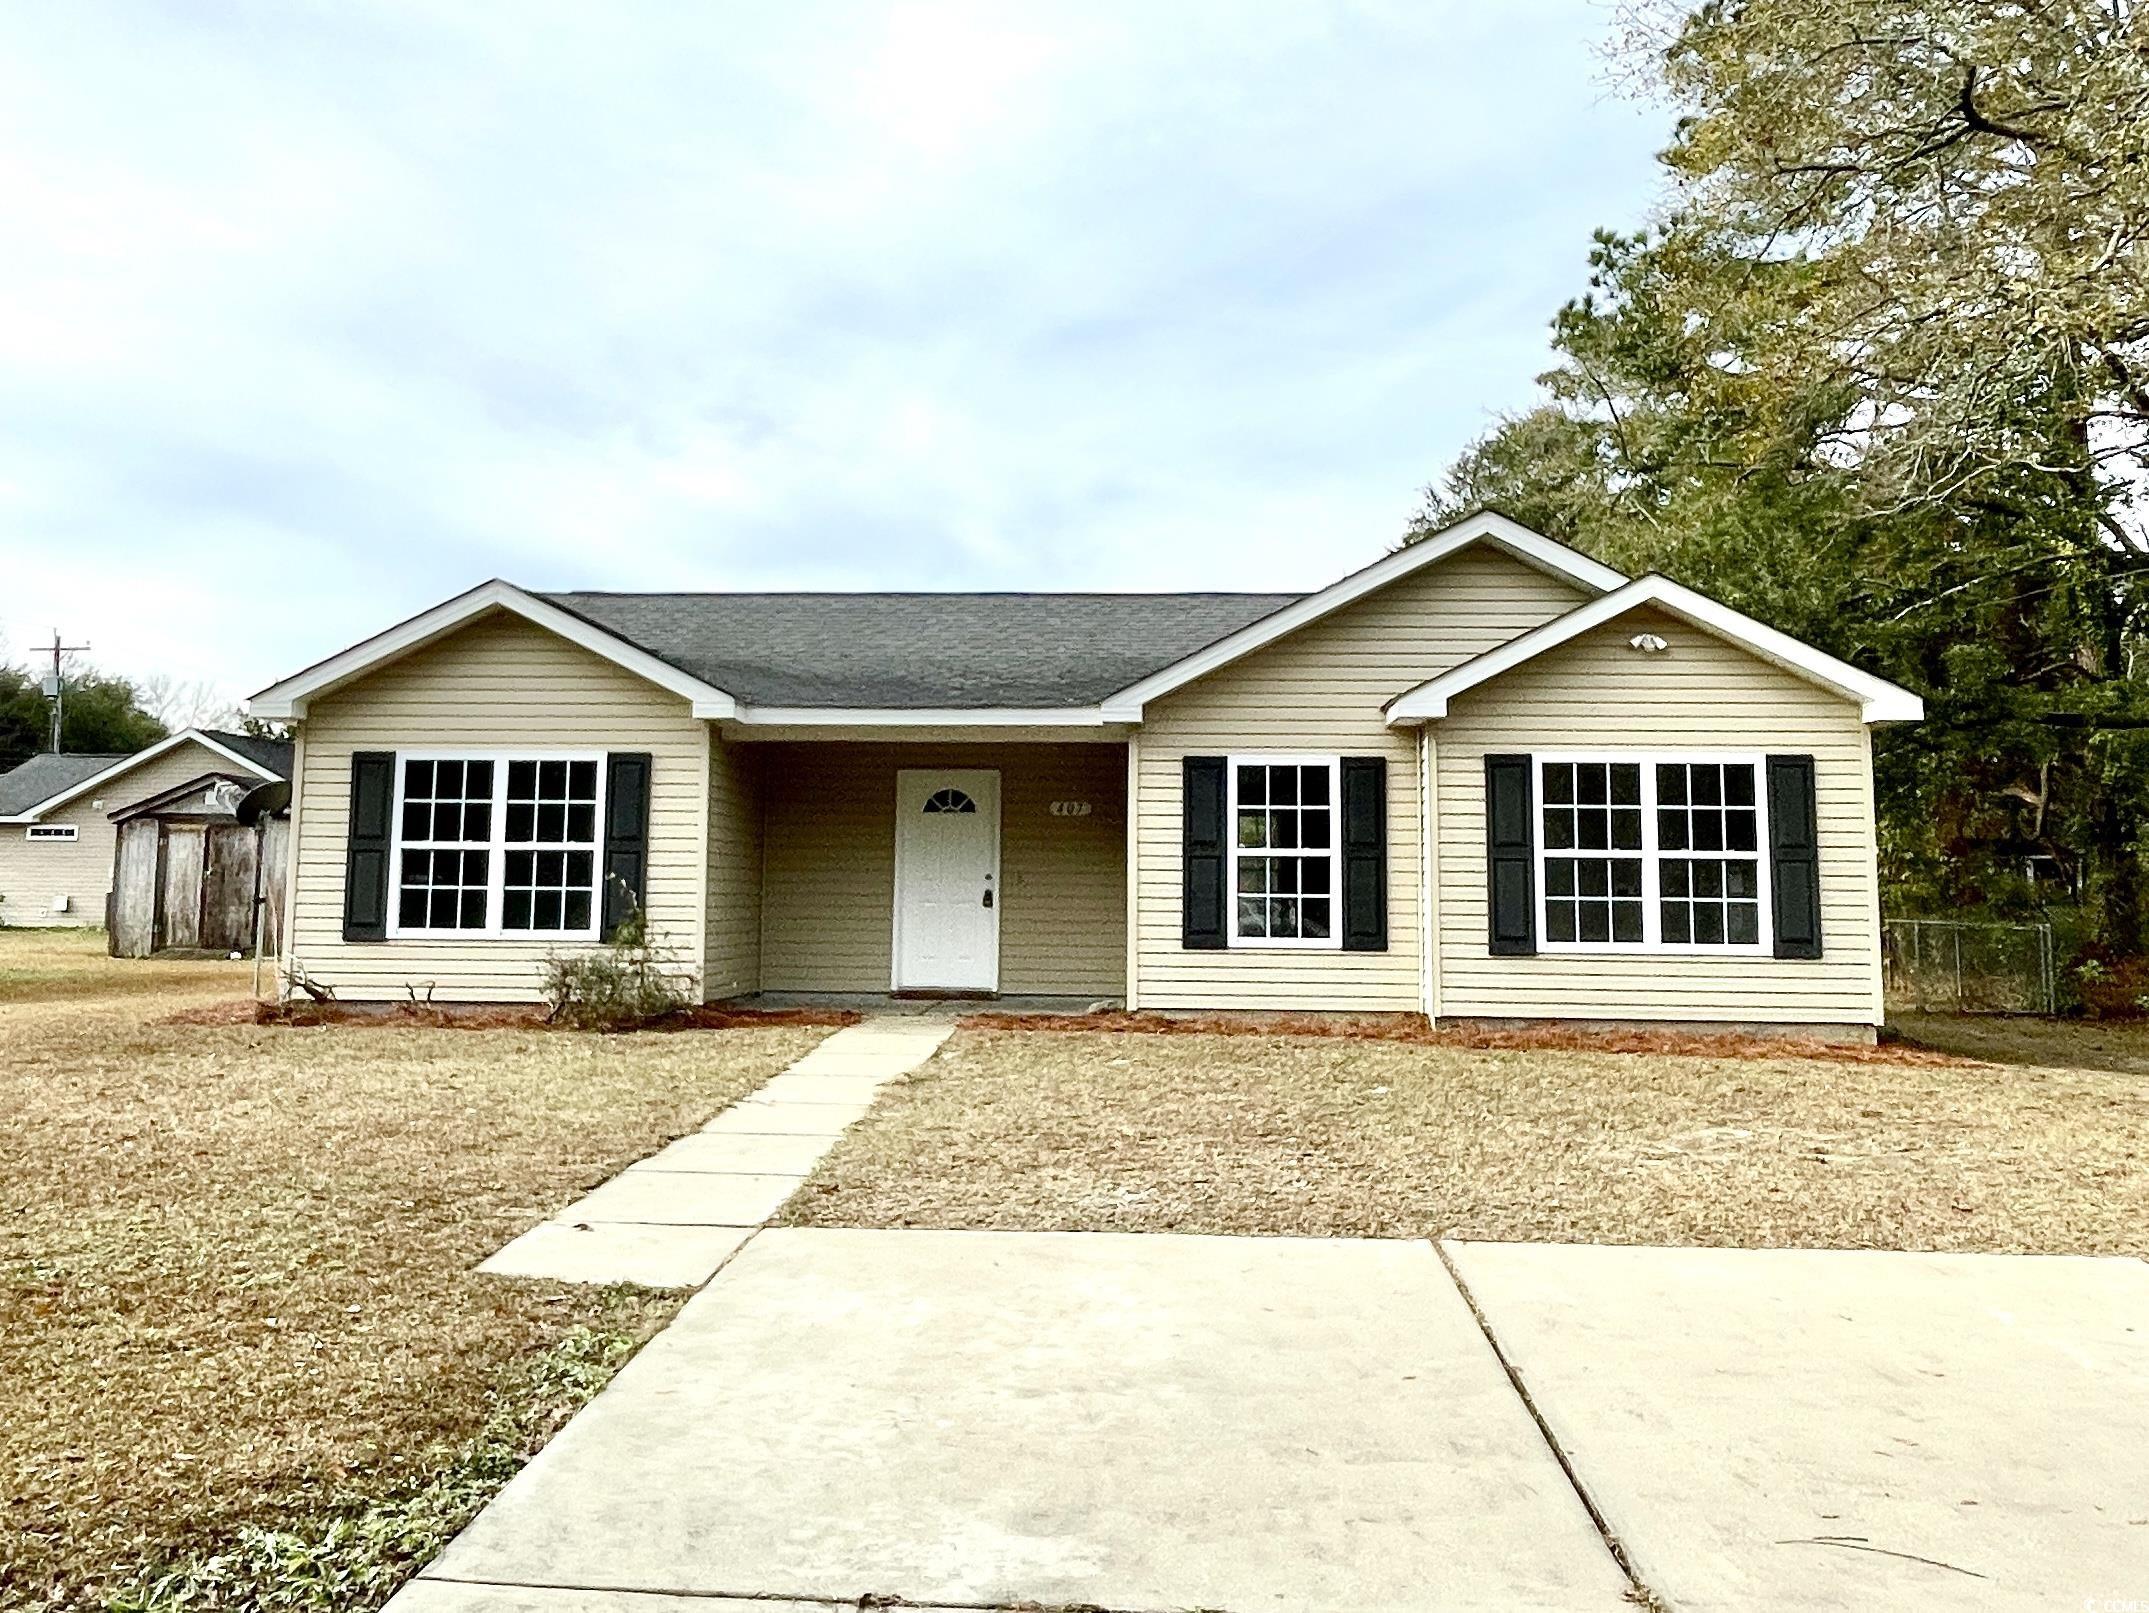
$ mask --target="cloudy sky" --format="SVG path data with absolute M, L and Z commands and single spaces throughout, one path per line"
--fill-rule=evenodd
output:
M 1614 100 L 1593 52 L 1610 19 L 1592 0 L 1079 0 L 1038 3 L 235 3 L 6 0 L 0 70 L 0 651 L 17 660 L 56 626 L 114 671 L 212 681 L 238 695 L 492 574 L 543 588 L 1258 588 L 1316 586 L 1392 543 L 1426 482 L 1545 366 L 1548 316 L 1581 283 L 1590 228 L 1640 223 L 1654 200 L 1662 115 Z

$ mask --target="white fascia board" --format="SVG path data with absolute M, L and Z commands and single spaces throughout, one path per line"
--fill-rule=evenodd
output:
M 1451 699 L 1634 609 L 1652 605 L 1832 692 L 1859 702 L 1865 724 L 1920 721 L 1925 713 L 1922 698 L 1660 575 L 1651 573 L 1419 685 L 1390 701 L 1385 711 L 1391 727 L 1445 718 Z
M 734 720 L 743 725 L 833 727 L 1103 727 L 1109 720 L 1101 707 L 1019 708 L 864 708 L 749 706 L 741 705 Z
M 450 599 L 256 694 L 247 704 L 251 715 L 272 720 L 304 719 L 308 701 L 414 651 L 489 612 L 506 610 L 585 649 L 690 702 L 696 718 L 732 718 L 738 707 L 733 697 L 581 618 L 497 578 Z
M 1105 699 L 1102 710 L 1109 721 L 1139 722 L 1144 704 L 1187 684 L 1472 544 L 1486 542 L 1535 569 L 1599 594 L 1621 587 L 1628 579 L 1621 573 L 1495 512 L 1474 514 L 1437 533 L 1394 552 L 1327 587 L 1273 613 Z
M 0 824 L 27 824 L 40 821 L 43 815 L 66 805 L 134 769 L 187 743 L 198 744 L 220 757 L 266 782 L 279 779 L 280 775 L 233 751 L 199 729 L 186 729 L 118 761 L 109 767 L 38 803 L 27 812 L 0 818 Z

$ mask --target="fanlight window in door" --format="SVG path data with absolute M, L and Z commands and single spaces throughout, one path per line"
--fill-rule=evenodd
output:
M 925 802 L 923 809 L 926 814 L 943 813 L 957 813 L 974 814 L 977 810 L 975 803 L 969 795 L 958 789 L 946 788 L 934 792 Z

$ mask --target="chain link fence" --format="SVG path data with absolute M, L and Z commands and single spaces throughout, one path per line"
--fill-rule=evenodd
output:
M 2051 1015 L 2058 1010 L 2058 982 L 2051 924 L 1896 918 L 1883 922 L 1884 991 L 1891 1006 L 1925 1012 Z

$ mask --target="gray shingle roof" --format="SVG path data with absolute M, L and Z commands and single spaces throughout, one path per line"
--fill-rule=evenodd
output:
M 570 592 L 540 596 L 751 705 L 912 709 L 1089 705 L 1303 597 L 1295 594 L 1127 594 L 787 593 L 637 594 Z
M 46 753 L 36 755 L 0 776 L 0 817 L 21 814 L 130 758 L 128 754 Z M 292 751 L 290 742 L 215 730 L 202 730 L 207 736 L 286 781 L 290 778 Z
M 121 754 L 38 753 L 0 776 L 0 816 L 12 816 L 30 811 L 53 796 L 71 788 L 125 759 Z
M 292 747 L 291 741 L 257 737 L 245 734 L 216 730 L 202 730 L 208 737 L 259 766 L 269 769 L 279 778 L 288 781 L 291 775 Z

